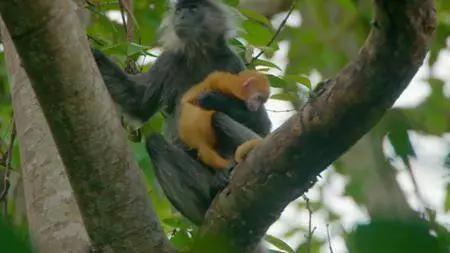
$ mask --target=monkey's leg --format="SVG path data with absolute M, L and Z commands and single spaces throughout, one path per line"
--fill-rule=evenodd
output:
M 219 190 L 216 185 L 212 190 L 211 181 L 214 176 L 212 171 L 203 166 L 181 149 L 167 142 L 164 137 L 158 134 L 150 134 L 146 140 L 146 148 L 152 162 L 156 177 L 163 191 L 173 206 L 184 216 L 194 223 L 198 225 L 202 222 L 205 214 L 215 194 L 211 196 L 211 192 L 215 193 Z
M 201 161 L 205 163 L 207 165 L 216 169 L 226 169 L 230 163 L 231 161 L 225 159 L 218 154 L 212 147 L 205 145 L 198 147 L 198 155 Z
M 238 147 L 235 153 L 235 159 L 237 163 L 241 163 L 251 151 L 255 148 L 259 146 L 263 143 L 263 140 L 261 139 L 252 139 L 254 140 L 250 140 L 244 143 Z

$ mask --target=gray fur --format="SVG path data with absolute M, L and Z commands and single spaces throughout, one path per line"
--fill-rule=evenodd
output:
M 101 52 L 94 49 L 93 53 L 110 94 L 114 101 L 128 117 L 145 122 L 160 109 L 166 117 L 168 128 L 166 139 L 154 135 L 147 138 L 147 150 L 152 160 L 158 181 L 171 202 L 182 214 L 199 225 L 213 197 L 208 189 L 215 188 L 211 185 L 205 185 L 213 175 L 212 171 L 196 160 L 195 152 L 188 151 L 178 139 L 177 126 L 177 120 L 178 106 L 181 95 L 191 87 L 200 82 L 210 73 L 217 70 L 237 73 L 245 69 L 245 65 L 241 58 L 227 45 L 226 40 L 233 32 L 233 13 L 228 7 L 217 0 L 189 0 L 189 4 L 198 2 L 197 10 L 185 16 L 186 23 L 180 22 L 178 15 L 183 12 L 171 10 L 162 24 L 160 41 L 164 49 L 148 73 L 132 76 L 127 75 Z M 231 101 L 224 106 L 225 102 L 218 107 L 217 111 L 222 111 L 229 116 L 230 121 L 242 123 L 237 125 L 248 128 L 259 135 L 264 136 L 270 132 L 270 121 L 264 108 L 256 112 L 239 111 L 235 102 Z M 229 131 L 218 136 L 222 155 L 228 157 L 232 154 L 237 145 L 226 133 L 241 131 L 229 123 Z M 215 99 L 215 103 L 228 100 Z

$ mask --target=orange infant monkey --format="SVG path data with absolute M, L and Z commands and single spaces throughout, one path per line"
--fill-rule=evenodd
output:
M 251 111 L 255 111 L 262 107 L 267 100 L 270 94 L 270 86 L 267 77 L 263 74 L 253 71 L 243 71 L 237 74 L 216 71 L 208 75 L 203 82 L 196 85 L 187 91 L 183 96 L 181 100 L 181 114 L 179 120 L 179 137 L 189 147 L 197 150 L 199 159 L 204 163 L 209 166 L 216 169 L 224 169 L 230 164 L 229 160 L 225 159 L 216 152 L 217 142 L 214 130 L 212 126 L 212 117 L 216 111 L 205 110 L 196 105 L 196 99 L 201 93 L 209 91 L 217 91 L 234 97 L 244 101 L 247 109 Z M 241 162 L 244 158 L 252 149 L 261 144 L 262 140 L 258 139 L 252 139 L 240 145 L 235 152 L 235 159 L 237 163 Z

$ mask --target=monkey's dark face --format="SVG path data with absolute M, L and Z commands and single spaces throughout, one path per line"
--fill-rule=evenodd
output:
M 225 32 L 224 22 L 224 17 L 222 11 L 217 8 L 217 5 L 212 4 L 207 0 L 200 1 L 196 0 L 180 1 L 175 5 L 175 7 L 173 18 L 173 22 L 176 34 L 180 39 L 189 41 L 198 40 L 204 40 L 210 38 L 217 38 L 218 35 Z
M 253 92 L 245 102 L 246 106 L 249 111 L 256 111 L 260 109 L 266 102 L 268 98 L 268 97 L 260 92 Z

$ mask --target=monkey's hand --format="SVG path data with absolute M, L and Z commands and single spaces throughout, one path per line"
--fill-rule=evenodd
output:
M 253 139 L 244 143 L 237 148 L 235 152 L 235 160 L 238 164 L 242 162 L 251 151 L 255 148 L 261 145 L 262 145 L 263 141 L 262 139 Z

